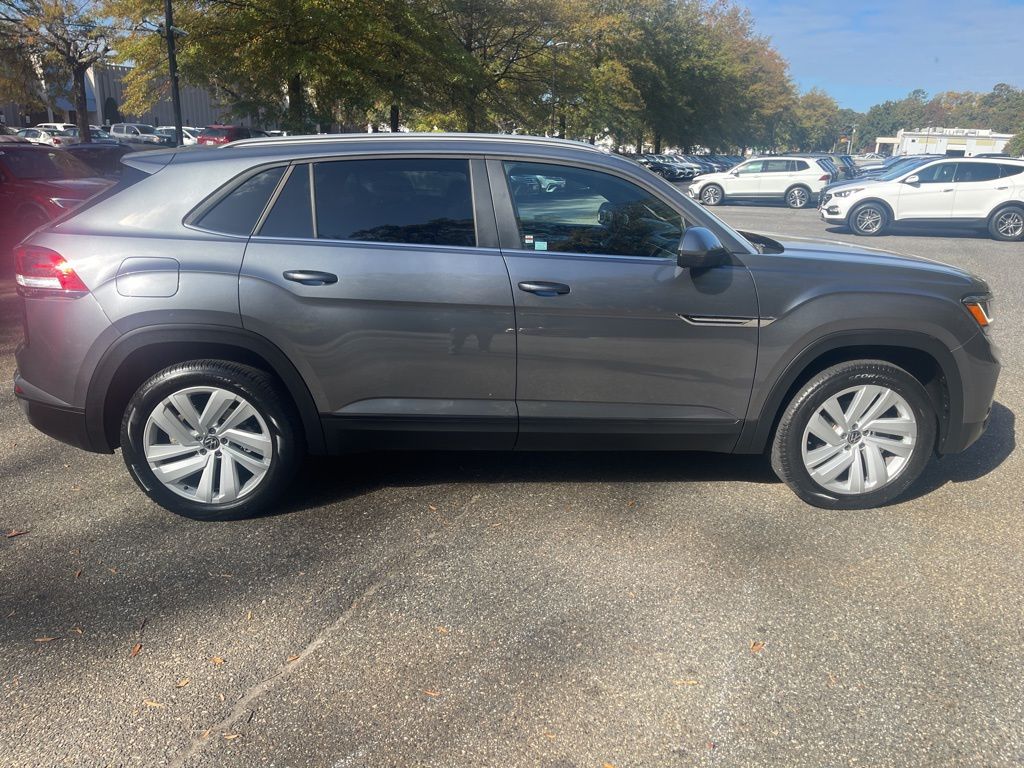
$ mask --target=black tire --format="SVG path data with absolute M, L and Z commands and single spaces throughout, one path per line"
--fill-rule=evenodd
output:
M 988 230 L 992 238 L 999 241 L 1016 242 L 1024 241 L 1024 206 L 1018 205 L 1005 205 L 995 211 L 989 219 Z
M 298 462 L 301 441 L 297 416 L 288 397 L 268 374 L 256 368 L 232 362 L 206 359 L 190 361 L 172 366 L 157 373 L 140 386 L 126 408 L 122 422 L 120 440 L 124 460 L 134 480 L 153 501 L 173 513 L 196 520 L 216 521 L 246 518 L 269 511 L 293 478 Z M 192 501 L 169 489 L 156 477 L 145 456 L 144 431 L 149 416 L 164 399 L 189 387 L 217 387 L 244 398 L 264 421 L 270 437 L 270 467 L 251 491 L 231 502 L 209 503 Z
M 724 200 L 724 191 L 721 186 L 714 184 L 708 184 L 701 189 L 700 194 L 700 199 L 703 204 L 707 206 L 715 206 L 721 204 Z
M 931 400 L 920 382 L 900 367 L 885 361 L 875 360 L 856 360 L 842 363 L 827 369 L 813 377 L 795 394 L 782 415 L 772 443 L 771 465 L 778 477 L 790 487 L 799 498 L 814 506 L 829 509 L 868 509 L 886 505 L 901 495 L 916 481 L 932 456 L 937 433 L 937 420 Z M 816 482 L 805 467 L 802 451 L 804 435 L 810 421 L 830 398 L 844 390 L 865 384 L 883 386 L 901 396 L 913 412 L 918 427 L 913 452 L 900 471 L 891 481 L 877 489 L 854 495 L 835 492 Z M 857 462 L 863 461 L 861 454 L 853 453 Z M 847 450 L 858 450 L 855 444 Z
M 877 236 L 883 234 L 889 225 L 889 214 L 886 208 L 879 203 L 869 202 L 858 206 L 851 211 L 848 218 L 848 226 L 853 233 L 863 236 Z M 877 221 L 877 226 L 873 226 L 869 223 Z
M 811 192 L 808 187 L 801 185 L 795 185 L 786 191 L 784 199 L 788 207 L 792 209 L 801 209 L 805 208 L 810 204 L 811 198 Z

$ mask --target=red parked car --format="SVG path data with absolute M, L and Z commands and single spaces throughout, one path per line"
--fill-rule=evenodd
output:
M 252 133 L 249 128 L 235 125 L 212 125 L 206 127 L 200 132 L 197 143 L 201 145 L 222 145 L 236 140 L 250 138 L 252 137 Z
M 73 208 L 106 189 L 113 183 L 110 179 L 99 178 L 97 172 L 62 149 L 28 143 L 5 143 L 0 146 L 0 243 L 13 244 L 33 230 Z

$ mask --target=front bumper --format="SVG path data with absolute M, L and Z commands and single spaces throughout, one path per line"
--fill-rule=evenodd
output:
M 952 352 L 961 378 L 962 415 L 960 419 L 951 422 L 938 448 L 938 453 L 947 454 L 960 452 L 972 445 L 984 432 L 990 422 L 996 386 L 1001 368 L 1000 353 L 998 348 L 986 333 L 980 332 L 963 346 Z M 955 398 L 957 393 L 950 393 Z
M 828 223 L 835 224 L 845 224 L 849 211 L 851 207 L 850 202 L 844 198 L 839 198 L 829 193 L 822 192 L 819 196 L 818 211 L 822 220 Z

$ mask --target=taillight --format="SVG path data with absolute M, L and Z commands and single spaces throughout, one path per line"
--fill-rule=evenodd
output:
M 826 182 L 830 181 L 831 179 L 831 175 L 829 174 L 825 174 L 819 177 L 819 181 Z
M 88 289 L 68 262 L 58 253 L 45 247 L 29 246 L 17 246 L 14 251 L 15 260 L 16 282 L 19 287 L 37 293 L 46 293 L 73 296 L 87 293 Z

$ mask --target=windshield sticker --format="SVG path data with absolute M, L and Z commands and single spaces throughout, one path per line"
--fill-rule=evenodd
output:
M 524 244 L 531 247 L 534 243 L 534 235 L 524 235 Z
M 536 240 L 534 244 L 535 250 L 543 251 L 547 251 L 547 242 L 542 240 Z

